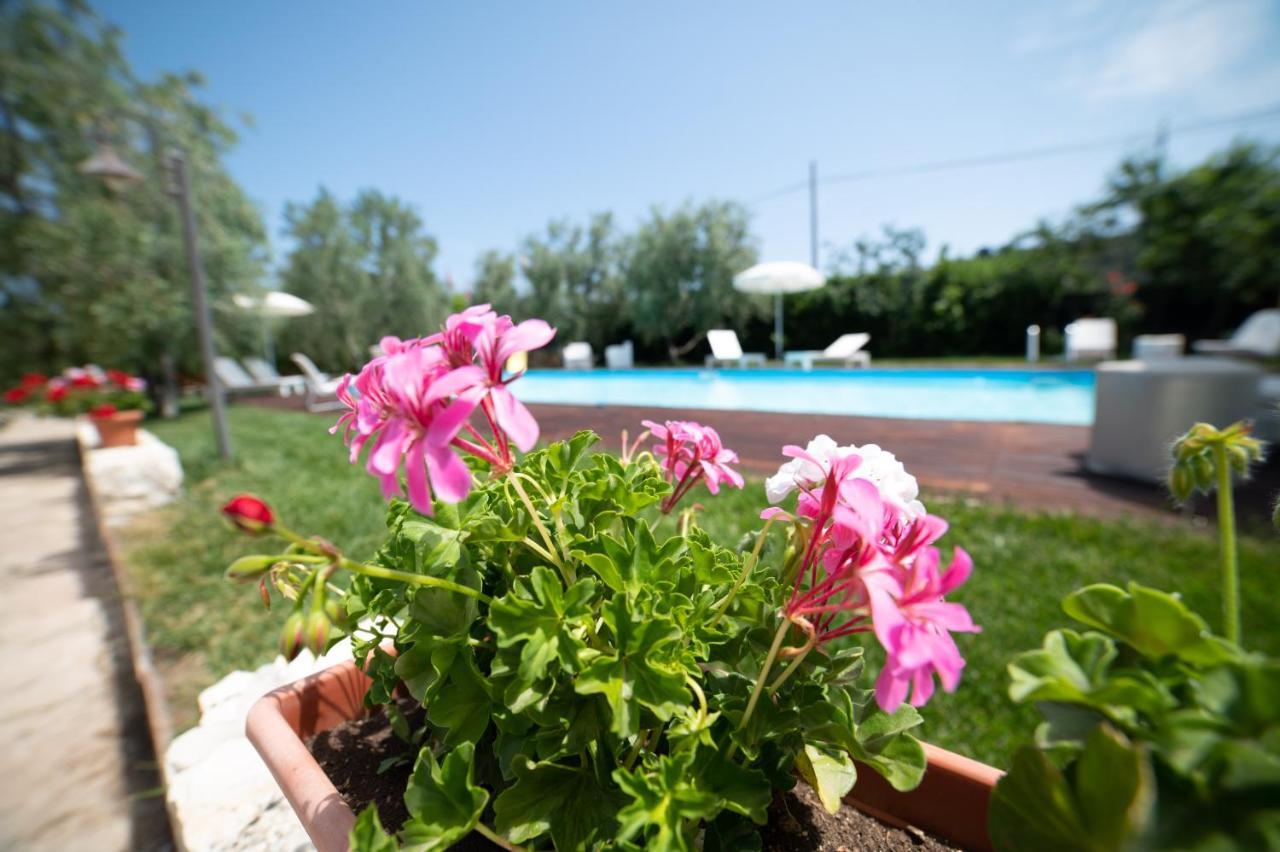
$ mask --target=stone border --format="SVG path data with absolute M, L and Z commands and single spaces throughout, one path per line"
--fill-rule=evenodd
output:
M 90 442 L 92 429 L 83 418 L 77 423 L 76 436 L 81 471 L 98 536 L 109 564 L 118 593 L 125 626 L 134 676 L 140 688 L 153 750 L 157 764 L 156 770 L 162 784 L 167 789 L 169 780 L 166 776 L 164 756 L 173 737 L 173 727 L 163 683 L 155 667 L 150 648 L 146 640 L 145 629 L 136 601 L 131 580 L 119 551 L 119 547 L 107 524 L 101 498 L 89 464 L 89 453 L 96 449 Z M 171 824 L 174 815 L 169 813 Z

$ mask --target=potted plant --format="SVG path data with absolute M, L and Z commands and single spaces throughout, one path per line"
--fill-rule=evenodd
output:
M 1086 630 L 1055 630 L 1046 635 L 1042 648 L 1018 655 L 1010 665 L 1010 696 L 1017 702 L 1034 702 L 1044 718 L 1034 743 L 1018 750 L 1010 771 L 997 785 L 990 810 L 990 834 L 999 850 L 1280 849 L 1280 661 L 1241 646 L 1232 475 L 1245 476 L 1263 450 L 1243 423 L 1221 430 L 1199 423 L 1175 444 L 1170 483 L 1175 496 L 1183 501 L 1195 490 L 1216 490 L 1222 558 L 1224 636 L 1218 636 L 1176 596 L 1130 583 L 1126 589 L 1100 583 L 1075 591 L 1062 603 L 1066 613 Z
M 135 445 L 137 429 L 148 406 L 144 381 L 123 371 L 111 369 L 103 370 L 95 365 L 67 368 L 61 375 L 52 378 L 36 373 L 26 374 L 18 385 L 5 392 L 5 403 L 17 406 L 33 406 L 39 411 L 64 416 L 87 415 L 98 431 L 101 448 Z
M 998 771 L 923 744 L 913 736 L 937 678 L 947 691 L 956 688 L 964 663 L 949 634 L 977 629 L 962 605 L 945 599 L 972 570 L 959 547 L 945 557 L 935 545 L 947 526 L 918 503 L 916 483 L 892 455 L 873 445 L 843 448 L 824 436 L 782 450 L 789 459 L 769 481 L 761 525 L 731 547 L 712 539 L 684 501 L 694 490 L 744 486 L 733 454 L 710 427 L 688 422 L 653 423 L 618 455 L 590 451 L 597 438 L 588 432 L 534 451 L 538 424 L 510 392 L 509 358 L 549 343 L 555 331 L 538 319 L 517 324 L 481 305 L 450 318 L 440 334 L 417 340 L 384 339 L 381 355 L 341 383 L 337 394 L 349 408 L 335 425 L 390 498 L 387 541 L 370 562 L 353 561 L 331 542 L 293 532 L 266 503 L 245 494 L 224 506 L 224 514 L 244 533 L 282 538 L 284 549 L 244 556 L 227 569 L 231 579 L 254 581 L 268 606 L 275 593 L 291 603 L 281 634 L 282 652 L 322 651 L 340 635 L 352 636 L 355 660 L 268 695 L 251 712 L 246 729 L 320 849 L 444 848 L 475 834 L 501 847 L 715 849 L 757 848 L 775 796 L 803 779 L 832 814 L 850 792 L 864 809 L 927 827 L 968 846 L 984 848 L 986 801 Z M 408 750 L 404 825 L 385 827 L 372 805 L 355 814 L 303 745 L 303 738 L 363 715 L 376 706 Z M 871 686 L 860 639 L 882 645 L 885 660 Z

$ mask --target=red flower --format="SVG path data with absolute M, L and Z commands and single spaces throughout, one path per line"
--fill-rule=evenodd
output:
M 44 385 L 48 380 L 47 376 L 41 373 L 28 373 L 23 375 L 20 381 L 20 387 L 30 389 Z
M 268 532 L 274 522 L 273 512 L 267 504 L 258 498 L 251 495 L 240 495 L 227 502 L 221 509 L 223 515 L 240 530 L 252 535 L 257 535 Z
M 108 418 L 116 414 L 118 410 L 116 406 L 110 403 L 103 403 L 91 408 L 88 412 L 91 418 Z
M 79 388 L 95 388 L 99 386 L 99 381 L 92 376 L 86 373 L 81 373 L 70 378 L 70 382 L 71 386 Z
M 46 401 L 56 403 L 66 398 L 69 392 L 68 387 L 64 384 L 51 385 L 46 394 Z
M 4 395 L 5 401 L 10 404 L 17 405 L 24 403 L 30 397 L 30 391 L 26 388 L 20 386 L 7 390 Z
M 108 369 L 105 374 L 110 382 L 122 388 L 127 388 L 134 378 L 128 373 L 120 370 L 112 369 Z

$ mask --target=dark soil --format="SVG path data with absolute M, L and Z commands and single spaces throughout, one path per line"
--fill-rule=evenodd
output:
M 384 829 L 395 832 L 410 818 L 403 799 L 417 749 L 394 735 L 386 715 L 379 711 L 364 718 L 352 721 L 312 737 L 306 744 L 346 802 L 357 815 L 370 804 L 376 805 Z M 887 852 L 956 852 L 954 848 L 920 831 L 891 827 L 846 805 L 834 817 L 825 810 L 813 790 L 803 782 L 787 793 L 775 793 L 767 825 L 761 830 L 764 852 L 858 852 L 862 850 L 883 850 Z M 401 699 L 400 707 L 413 727 L 422 725 L 424 711 L 413 699 Z M 458 850 L 494 850 L 498 847 L 474 833 L 452 848 Z M 379 774 L 378 769 L 384 760 L 401 755 L 407 759 Z
M 846 805 L 834 815 L 828 813 L 811 787 L 801 781 L 793 790 L 783 793 L 776 791 L 769 813 L 769 822 L 761 831 L 764 852 L 858 852 L 862 850 L 883 850 L 890 852 L 954 852 L 957 848 L 919 830 L 890 826 Z

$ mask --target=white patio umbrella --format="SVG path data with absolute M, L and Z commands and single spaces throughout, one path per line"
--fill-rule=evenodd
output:
M 803 262 L 779 261 L 758 264 L 736 275 L 733 280 L 734 287 L 740 291 L 759 294 L 773 294 L 775 298 L 775 338 L 776 356 L 780 361 L 784 356 L 783 319 L 783 294 L 808 291 L 825 285 L 826 279 L 820 271 Z
M 271 325 L 272 320 L 282 318 L 295 318 L 312 314 L 316 310 L 312 304 L 294 295 L 279 290 L 267 290 L 262 295 L 237 294 L 233 296 L 233 302 L 243 310 L 256 314 L 262 318 L 265 354 L 268 363 L 275 365 L 275 356 Z

